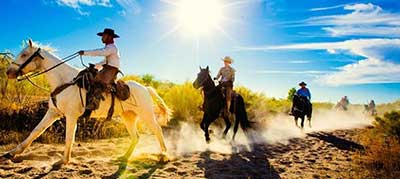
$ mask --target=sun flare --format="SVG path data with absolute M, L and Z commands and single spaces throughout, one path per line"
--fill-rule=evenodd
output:
M 177 24 L 180 26 L 183 32 L 198 35 L 212 32 L 214 30 L 223 22 L 223 6 L 219 0 L 182 0 L 177 4 L 176 15 Z

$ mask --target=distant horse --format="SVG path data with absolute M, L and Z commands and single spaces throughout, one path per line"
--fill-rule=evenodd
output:
M 131 137 L 131 143 L 129 148 L 125 155 L 121 158 L 125 161 L 130 157 L 138 141 L 137 122 L 144 122 L 152 131 L 158 139 L 162 153 L 166 153 L 167 150 L 160 124 L 166 124 L 169 117 L 168 108 L 160 97 L 153 88 L 146 87 L 134 81 L 126 82 L 129 86 L 131 95 L 126 101 L 120 101 L 116 98 L 116 102 L 121 104 L 114 106 L 114 116 L 120 116 L 123 120 L 128 131 Z M 82 115 L 85 109 L 81 103 L 80 88 L 76 85 L 72 85 L 60 93 L 56 97 L 56 104 L 49 98 L 49 108 L 45 115 L 41 121 L 24 141 L 15 148 L 2 156 L 2 158 L 11 159 L 15 156 L 21 153 L 54 122 L 63 116 L 66 118 L 66 145 L 63 158 L 54 165 L 60 165 L 68 163 L 70 160 L 72 147 L 74 142 L 78 117 Z M 44 74 L 52 90 L 59 86 L 72 81 L 74 77 L 78 74 L 79 70 L 68 65 L 61 60 L 46 49 L 42 49 L 29 40 L 27 47 L 23 49 L 12 64 L 8 68 L 7 72 L 8 78 L 13 79 L 30 72 L 34 72 L 45 71 L 54 67 L 58 67 Z M 111 95 L 107 94 L 104 101 L 101 102 L 98 110 L 93 111 L 92 117 L 98 118 L 107 116 L 111 101 Z M 157 99 L 157 107 L 161 110 L 160 114 L 161 118 L 156 119 L 152 98 Z M 86 90 L 82 89 L 82 101 L 86 102 Z
M 377 115 L 377 111 L 376 111 L 375 107 L 373 107 L 367 104 L 364 104 L 364 113 L 370 116 L 375 116 Z
M 203 118 L 200 124 L 201 129 L 205 132 L 205 138 L 208 143 L 210 140 L 209 133 L 208 129 L 211 123 L 215 121 L 218 118 L 222 116 L 225 122 L 226 127 L 223 133 L 223 137 L 225 137 L 230 128 L 231 124 L 228 115 L 224 113 L 226 101 L 224 96 L 220 85 L 216 86 L 210 75 L 209 67 L 207 65 L 207 68 L 203 69 L 200 66 L 200 71 L 197 76 L 197 79 L 193 82 L 193 86 L 197 89 L 202 88 L 204 92 L 204 102 L 203 109 L 204 111 Z M 234 140 L 240 122 L 241 128 L 245 131 L 252 126 L 249 121 L 247 115 L 245 108 L 244 98 L 239 94 L 235 94 L 232 97 L 232 102 L 229 110 L 231 114 L 234 114 L 235 119 L 234 132 L 232 140 Z
M 334 107 L 334 109 L 338 110 L 339 111 L 348 111 L 348 108 L 346 104 L 341 104 L 343 103 L 339 101 Z
M 311 127 L 311 121 L 312 109 L 312 105 L 306 97 L 300 96 L 296 94 L 296 95 L 293 96 L 293 107 L 292 114 L 294 117 L 295 123 L 297 127 L 298 125 L 298 118 L 302 119 L 301 120 L 301 128 L 304 128 L 304 124 L 305 116 L 307 116 L 309 124 L 309 127 Z

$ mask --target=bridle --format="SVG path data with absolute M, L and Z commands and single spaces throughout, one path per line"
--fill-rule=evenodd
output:
M 17 77 L 23 76 L 21 78 L 17 78 L 17 81 L 20 81 L 27 80 L 33 85 L 37 87 L 46 91 L 50 91 L 34 83 L 30 78 L 32 78 L 43 74 L 48 72 L 48 71 L 52 70 L 57 67 L 64 63 L 65 63 L 79 56 L 79 53 L 77 52 L 73 54 L 66 57 L 62 58 L 62 61 L 59 63 L 50 68 L 40 72 L 34 72 L 30 74 L 24 75 L 22 74 L 22 70 L 37 57 L 38 57 L 43 60 L 44 60 L 44 57 L 40 54 L 41 50 L 41 48 L 38 48 L 24 63 L 20 64 L 17 63 L 13 61 L 11 63 L 17 66 L 18 66 L 17 73 L 16 71 Z M 83 65 L 82 59 L 82 55 L 81 58 L 81 62 Z
M 13 61 L 12 60 L 12 64 L 13 64 L 18 66 L 17 73 L 16 71 L 17 76 L 18 76 L 22 75 L 22 71 L 28 64 L 32 62 L 34 58 L 38 57 L 42 59 L 43 61 L 44 59 L 43 55 L 42 57 L 40 53 L 41 48 L 38 48 L 23 64 L 19 64 Z
M 43 74 L 48 72 L 48 71 L 52 70 L 57 67 L 79 56 L 79 53 L 77 52 L 73 54 L 68 56 L 61 59 L 62 61 L 59 63 L 43 71 L 39 72 L 34 72 L 30 74 L 26 75 L 22 75 L 22 70 L 37 57 L 42 58 L 40 59 L 44 60 L 44 57 L 40 54 L 41 50 L 41 48 L 38 48 L 23 64 L 19 64 L 13 61 L 11 63 L 18 66 L 17 73 L 16 71 L 17 76 L 22 76 L 21 78 L 17 78 L 18 81 L 28 80 L 29 81 L 31 80 L 28 78 L 32 78 Z M 81 63 L 82 61 L 82 56 L 81 58 Z
M 200 85 L 203 89 L 204 93 L 209 94 L 213 93 L 216 89 L 217 88 L 212 88 L 211 91 L 206 92 L 205 90 L 204 92 L 204 84 L 207 80 L 211 79 L 211 80 L 213 79 L 209 78 L 209 76 L 206 77 L 199 83 L 199 87 Z
M 203 87 L 205 82 L 208 80 L 208 76 L 204 78 L 199 84 L 199 86 Z

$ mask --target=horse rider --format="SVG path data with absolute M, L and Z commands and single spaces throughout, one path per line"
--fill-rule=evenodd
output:
M 341 98 L 340 104 L 344 110 L 347 110 L 348 105 L 350 104 L 349 100 L 347 96 L 345 96 Z
M 369 104 L 368 105 L 369 112 L 370 110 L 372 115 L 376 115 L 376 106 L 374 100 L 371 100 Z
M 225 114 L 229 114 L 229 108 L 231 104 L 231 97 L 233 89 L 233 83 L 235 79 L 235 69 L 231 67 L 231 65 L 233 62 L 232 58 L 228 56 L 225 56 L 222 60 L 224 63 L 224 67 L 220 68 L 220 69 L 217 75 L 214 79 L 215 80 L 219 80 L 220 78 L 221 83 L 220 85 L 225 88 L 225 93 L 226 103 L 225 110 Z
M 79 53 L 80 55 L 89 56 L 103 56 L 105 60 L 99 61 L 101 62 L 94 64 L 96 69 L 100 70 L 94 78 L 93 88 L 93 93 L 87 96 L 87 102 L 85 111 L 92 111 L 98 109 L 101 100 L 104 100 L 102 93 L 110 90 L 112 85 L 116 79 L 120 66 L 120 58 L 119 51 L 117 47 L 114 43 L 114 39 L 119 37 L 114 31 L 114 30 L 109 28 L 105 28 L 102 32 L 96 34 L 101 37 L 102 43 L 104 43 L 105 47 L 99 49 L 91 50 L 80 50 Z
M 301 97 L 305 97 L 306 99 L 310 101 L 311 99 L 311 94 L 308 88 L 306 88 L 307 84 L 305 82 L 301 82 L 300 84 L 299 82 L 300 89 L 297 90 L 296 94 Z
M 370 110 L 371 109 L 375 109 L 376 106 L 374 100 L 371 100 L 368 106 Z
M 311 95 L 310 91 L 306 86 L 308 85 L 303 81 L 300 83 L 299 84 L 300 88 L 296 91 L 296 95 L 300 96 L 298 97 L 304 97 L 302 98 L 306 99 L 307 104 L 310 108 L 310 112 L 311 111 L 312 105 L 310 101 L 311 101 Z M 311 117 L 311 114 L 307 114 L 307 116 L 310 120 Z M 292 115 L 293 113 L 294 107 L 292 107 Z

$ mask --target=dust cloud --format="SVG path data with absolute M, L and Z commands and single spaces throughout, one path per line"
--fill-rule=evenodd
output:
M 235 142 L 231 140 L 233 132 L 233 126 L 224 140 L 222 137 L 222 129 L 215 126 L 210 126 L 211 134 L 210 133 L 211 141 L 208 145 L 205 141 L 204 133 L 197 124 L 182 123 L 179 131 L 175 132 L 173 135 L 168 133 L 165 136 L 167 145 L 172 155 L 183 155 L 201 151 L 210 151 L 228 154 L 245 150 L 250 151 L 251 149 L 250 145 L 253 143 L 268 143 L 272 144 L 277 143 L 287 144 L 290 139 L 305 137 L 308 133 L 322 131 L 330 131 L 340 129 L 362 128 L 372 124 L 373 119 L 368 117 L 360 110 L 355 110 L 346 112 L 334 110 L 316 110 L 313 115 L 310 128 L 306 119 L 305 121 L 303 130 L 296 126 L 293 117 L 284 114 L 278 115 L 271 119 L 262 127 L 257 130 L 250 130 L 245 134 L 240 128 L 237 134 Z M 300 126 L 300 118 L 298 123 Z

